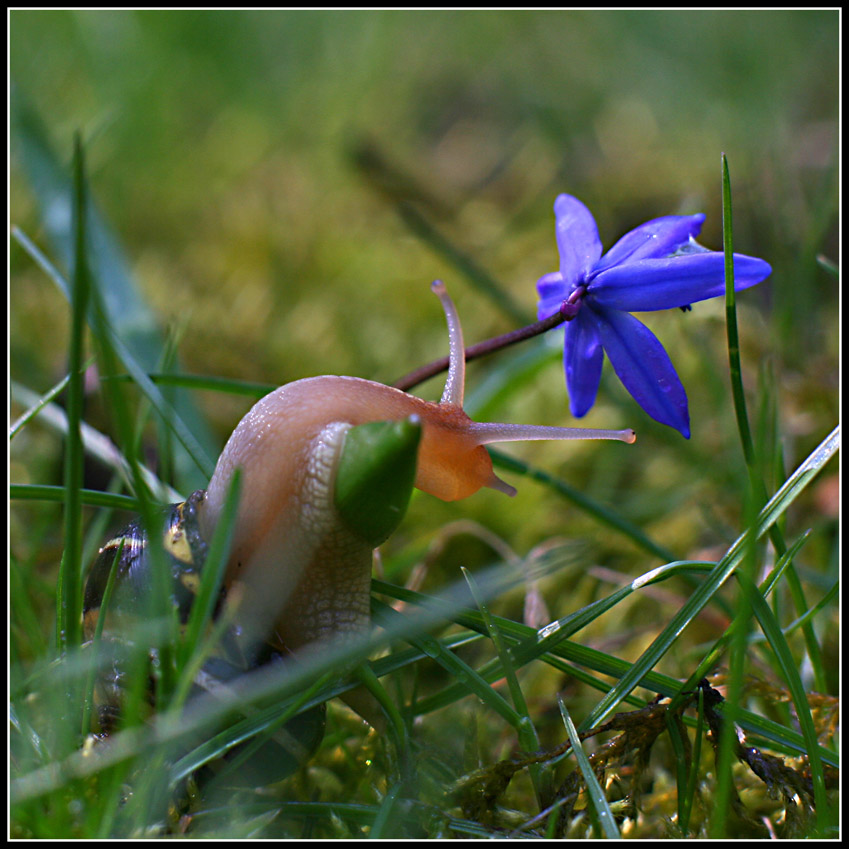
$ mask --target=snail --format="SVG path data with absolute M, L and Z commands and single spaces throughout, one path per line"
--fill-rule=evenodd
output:
M 270 652 L 286 655 L 368 629 L 372 551 L 387 539 L 401 521 L 413 487 L 447 501 L 466 498 L 486 486 L 513 496 L 516 490 L 496 476 L 485 446 L 493 442 L 551 439 L 610 439 L 633 443 L 633 430 L 603 430 L 473 422 L 463 410 L 465 363 L 463 338 L 458 314 L 441 281 L 431 284 L 444 309 L 449 332 L 449 370 L 441 401 L 432 403 L 386 385 L 354 377 L 328 376 L 308 378 L 285 384 L 257 402 L 236 427 L 221 453 L 207 489 L 166 510 L 165 540 L 174 580 L 174 603 L 185 617 L 207 545 L 220 519 L 232 476 L 240 468 L 242 491 L 223 587 L 224 597 L 238 599 L 232 632 L 248 668 L 267 660 Z M 87 582 L 84 603 L 84 629 L 89 638 L 94 631 L 106 581 L 121 539 L 124 547 L 117 574 L 116 603 L 131 607 L 149 578 L 144 533 L 136 522 L 102 549 Z M 101 697 L 114 713 L 119 694 L 118 685 Z M 343 471 L 351 464 L 365 466 L 366 474 Z
M 240 583 L 248 596 L 242 627 L 254 631 L 246 640 L 261 639 L 272 625 L 287 649 L 294 650 L 307 644 L 367 628 L 372 551 L 394 530 L 393 526 L 365 539 L 359 527 L 339 516 L 334 504 L 334 477 L 348 432 L 354 426 L 377 422 L 418 421 L 422 428 L 413 486 L 446 501 L 466 498 L 486 486 L 513 496 L 517 490 L 496 476 L 485 444 L 506 441 L 595 438 L 634 442 L 635 432 L 473 422 L 463 410 L 465 367 L 463 336 L 458 314 L 441 280 L 431 284 L 444 309 L 449 331 L 449 372 L 440 402 L 429 402 L 384 384 L 353 377 L 322 376 L 285 384 L 259 401 L 239 423 L 222 451 L 198 514 L 202 535 L 209 538 L 220 515 L 232 473 L 237 466 L 242 472 L 243 492 L 250 493 L 250 504 L 243 498 L 238 515 L 225 584 Z

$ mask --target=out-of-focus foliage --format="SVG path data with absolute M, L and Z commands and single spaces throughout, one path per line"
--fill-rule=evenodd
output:
M 69 152 L 71 131 L 82 129 L 89 151 L 94 189 L 164 322 L 184 326 L 183 349 L 195 369 L 277 381 L 331 370 L 392 380 L 401 363 L 414 365 L 444 349 L 441 317 L 426 289 L 430 278 L 446 276 L 473 340 L 505 327 L 501 318 L 465 289 L 456 272 L 412 239 L 384 198 L 415 201 L 510 288 L 510 293 L 532 313 L 533 282 L 555 262 L 550 205 L 559 190 L 576 194 L 595 211 L 605 244 L 652 215 L 702 210 L 709 214 L 703 241 L 719 248 L 719 151 L 727 152 L 735 181 L 736 238 L 739 249 L 767 258 L 777 268 L 770 295 L 776 318 L 786 324 L 787 345 L 815 330 L 814 349 L 834 343 L 814 314 L 832 285 L 810 262 L 808 239 L 834 225 L 832 208 L 837 146 L 837 15 L 829 12 L 595 12 L 18 12 L 11 15 L 11 75 L 51 129 L 58 149 Z M 14 223 L 37 236 L 38 222 L 13 155 L 12 212 Z M 29 318 L 12 352 L 46 332 L 17 284 L 12 305 Z M 31 267 L 15 250 L 12 271 L 24 273 Z M 399 174 L 380 168 L 380 159 L 396 164 Z

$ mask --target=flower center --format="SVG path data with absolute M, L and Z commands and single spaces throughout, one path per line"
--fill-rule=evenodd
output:
M 578 285 L 561 304 L 560 309 L 560 314 L 563 319 L 568 321 L 574 319 L 580 310 L 581 303 L 587 292 L 587 287 L 584 285 Z

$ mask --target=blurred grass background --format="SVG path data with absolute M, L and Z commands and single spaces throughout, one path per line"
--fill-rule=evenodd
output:
M 425 221 L 494 278 L 528 317 L 535 315 L 535 280 L 557 266 L 552 205 L 558 192 L 574 193 L 592 209 L 606 248 L 630 228 L 658 215 L 704 211 L 708 216 L 701 242 L 721 249 L 720 151 L 729 157 L 734 197 L 735 250 L 764 258 L 774 266 L 771 279 L 738 298 L 744 373 L 757 434 L 768 433 L 773 407 L 783 463 L 791 471 L 838 421 L 839 285 L 816 258 L 838 259 L 838 11 L 509 12 L 341 11 L 255 12 L 13 11 L 10 15 L 10 70 L 14 94 L 39 114 L 61 159 L 69 163 L 74 130 L 84 135 L 94 200 L 119 237 L 137 283 L 165 328 L 176 331 L 184 370 L 275 384 L 318 373 L 350 374 L 388 382 L 447 351 L 444 318 L 427 284 L 441 276 L 458 305 L 468 343 L 514 328 L 519 323 L 409 224 Z M 723 304 L 697 304 L 693 312 L 641 315 L 666 346 L 688 391 L 694 437 L 688 442 L 647 418 L 606 369 L 598 402 L 582 425 L 636 428 L 636 446 L 526 446 L 513 451 L 610 506 L 680 556 L 715 556 L 742 528 L 741 483 L 745 478 L 728 387 Z M 478 519 L 521 553 L 553 537 L 580 540 L 592 551 L 563 573 L 550 606 L 557 617 L 593 597 L 595 583 L 580 582 L 589 563 L 637 574 L 660 562 L 599 526 L 538 485 L 504 474 L 521 492 L 514 502 L 489 492 L 455 506 L 418 496 L 400 539 L 414 539 L 460 517 Z M 10 260 L 10 369 L 12 378 L 42 393 L 66 372 L 68 306 L 62 295 L 13 239 Z M 793 508 L 792 529 L 820 528 L 804 551 L 808 579 L 823 588 L 837 571 L 837 471 L 833 464 Z M 570 425 L 558 348 L 552 339 L 548 364 L 521 388 L 487 407 L 488 419 Z M 44 578 L 28 591 L 52 599 L 50 576 L 61 551 L 59 508 L 28 504 L 13 511 L 12 552 Z M 32 425 L 11 444 L 11 480 L 54 484 L 61 477 L 61 443 Z M 13 132 L 10 193 L 10 221 L 55 257 Z M 663 616 L 663 601 L 636 600 L 606 650 L 623 652 L 631 637 L 644 646 L 645 624 Z M 249 404 L 243 397 L 197 394 L 221 444 Z M 481 542 L 459 540 L 446 564 L 488 562 L 492 554 Z M 516 350 L 470 368 L 470 392 L 493 369 L 519 355 Z M 440 379 L 419 390 L 426 397 L 439 397 Z M 433 586 L 458 576 L 433 569 Z

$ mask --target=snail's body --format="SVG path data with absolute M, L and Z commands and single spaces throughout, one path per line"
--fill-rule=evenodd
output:
M 287 653 L 366 630 L 369 622 L 369 590 L 373 549 L 384 541 L 401 520 L 413 485 L 446 501 L 464 499 L 485 485 L 511 495 L 516 491 L 496 476 L 484 444 L 501 441 L 598 438 L 634 442 L 633 430 L 609 431 L 473 422 L 463 410 L 464 362 L 462 334 L 456 312 L 441 283 L 432 286 L 443 304 L 449 328 L 450 368 L 441 402 L 429 402 L 385 385 L 353 377 L 325 376 L 301 380 L 282 386 L 259 401 L 240 422 L 224 448 L 204 497 L 192 497 L 201 537 L 208 542 L 220 518 L 235 469 L 241 470 L 241 498 L 223 587 L 229 614 L 234 616 L 232 631 L 250 665 L 271 650 Z M 86 620 L 96 620 L 104 584 L 102 564 L 92 572 L 86 594 Z M 368 474 L 351 489 L 340 470 L 357 451 L 358 444 Z M 130 578 L 146 572 L 133 566 L 124 570 Z M 133 551 L 143 557 L 145 546 L 135 539 Z M 371 440 L 377 432 L 378 443 L 358 442 L 364 434 Z
M 436 457 L 437 461 L 418 464 L 415 487 L 447 500 L 462 498 L 486 484 L 498 485 L 488 453 L 469 433 L 470 419 L 460 407 L 426 401 L 387 386 L 355 377 L 323 376 L 286 384 L 259 401 L 240 422 L 221 455 L 200 512 L 201 526 L 210 537 L 226 494 L 227 483 L 236 467 L 242 469 L 242 488 L 252 496 L 242 502 L 237 519 L 226 581 L 247 583 L 254 600 L 249 620 L 276 621 L 276 638 L 291 650 L 330 635 L 364 630 L 369 622 L 369 588 L 373 545 L 337 517 L 334 502 L 334 474 L 348 427 L 376 421 L 400 421 L 416 415 L 423 426 L 418 457 Z M 450 450 L 454 455 L 448 462 L 438 460 Z M 274 609 L 259 613 L 266 599 Z

